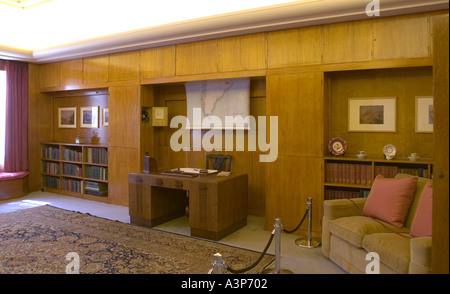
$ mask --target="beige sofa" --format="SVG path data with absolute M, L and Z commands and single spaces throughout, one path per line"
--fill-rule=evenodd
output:
M 367 252 L 376 252 L 380 259 L 379 273 L 422 274 L 431 273 L 431 237 L 424 237 L 414 238 L 408 234 L 424 187 L 427 181 L 431 179 L 418 178 L 415 194 L 403 228 L 398 228 L 390 224 L 361 215 L 367 198 L 348 199 L 328 200 L 324 202 L 324 214 L 322 228 L 322 253 L 349 273 L 361 274 L 366 273 L 366 267 L 370 270 L 375 269 L 369 265 L 373 259 L 366 260 Z M 410 177 L 409 175 L 399 174 L 396 178 Z M 393 233 L 398 232 L 403 234 Z

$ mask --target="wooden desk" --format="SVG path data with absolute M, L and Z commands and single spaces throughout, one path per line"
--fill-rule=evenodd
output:
M 248 176 L 244 174 L 231 174 L 225 178 L 214 175 L 201 175 L 194 178 L 159 174 L 152 174 L 130 173 L 129 178 L 129 211 L 131 223 L 148 227 L 153 227 L 178 217 L 185 215 L 185 207 L 189 198 L 189 221 L 191 229 L 191 236 L 199 237 L 214 240 L 218 240 L 243 227 L 247 224 L 248 195 Z M 188 199 L 185 192 L 190 191 Z

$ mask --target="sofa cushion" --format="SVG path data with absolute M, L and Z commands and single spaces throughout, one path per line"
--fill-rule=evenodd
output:
M 416 190 L 417 177 L 399 179 L 385 178 L 380 174 L 375 179 L 371 191 L 365 204 L 363 210 L 364 215 L 376 218 L 389 223 L 399 228 L 403 227 Z
M 352 216 L 350 217 L 344 217 L 330 221 L 329 226 L 329 231 L 334 235 L 350 243 L 359 248 L 361 248 L 363 239 L 365 235 L 377 233 L 392 232 L 408 232 L 408 228 L 399 229 L 387 223 L 380 221 L 364 216 Z
M 424 237 L 432 235 L 432 196 L 433 190 L 432 192 L 433 185 L 432 187 L 432 182 L 427 182 L 424 188 L 421 196 L 419 202 L 412 224 L 410 234 L 414 237 Z
M 406 274 L 409 272 L 410 250 L 410 238 L 404 237 L 394 233 L 375 233 L 377 234 L 366 235 L 363 240 L 362 247 L 369 252 L 374 252 L 378 254 L 382 262 L 397 272 L 401 274 Z

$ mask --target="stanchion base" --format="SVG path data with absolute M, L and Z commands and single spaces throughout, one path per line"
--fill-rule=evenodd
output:
M 262 271 L 261 274 L 275 274 L 275 269 L 266 269 Z M 289 270 L 285 269 L 280 269 L 279 272 L 279 274 L 293 274 L 293 272 Z
M 295 243 L 299 246 L 305 248 L 316 248 L 320 246 L 321 244 L 321 242 L 317 240 L 312 239 L 311 241 L 308 241 L 307 237 L 301 237 L 297 239 L 296 238 Z

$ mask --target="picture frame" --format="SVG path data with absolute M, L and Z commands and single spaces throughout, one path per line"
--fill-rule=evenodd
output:
M 77 107 L 58 107 L 58 128 L 76 128 L 77 126 Z
M 102 119 L 102 126 L 109 126 L 109 108 L 103 108 Z
M 83 128 L 98 128 L 99 119 L 98 121 L 99 113 L 99 107 L 97 106 L 89 106 L 85 107 L 80 107 L 80 118 L 81 116 L 80 123 L 80 127 Z
M 348 98 L 348 132 L 396 132 L 397 122 L 396 124 L 397 101 L 397 97 L 385 97 L 381 98 Z
M 434 117 L 434 100 L 432 96 L 415 96 L 415 133 L 433 133 Z

